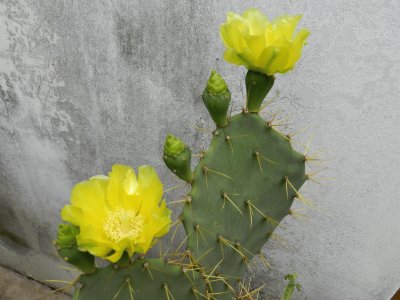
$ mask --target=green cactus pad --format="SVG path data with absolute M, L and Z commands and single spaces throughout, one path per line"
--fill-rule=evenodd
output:
M 204 257 L 202 263 L 206 269 L 222 274 L 227 278 L 240 278 L 251 258 L 258 253 L 279 223 L 289 212 L 290 207 L 299 189 L 306 179 L 304 156 L 293 149 L 287 138 L 273 129 L 257 114 L 244 113 L 232 117 L 229 123 L 226 127 L 215 130 L 209 149 L 203 153 L 203 158 L 195 169 L 192 187 L 190 194 L 192 201 L 185 205 L 183 213 L 183 223 L 189 236 L 187 248 L 193 252 L 195 257 Z
M 168 300 L 189 299 L 199 299 L 205 290 L 205 286 L 198 272 L 191 270 L 185 270 L 171 263 L 168 263 L 160 259 L 141 259 L 133 262 L 126 267 L 120 268 L 115 265 L 97 269 L 92 273 L 80 276 L 79 280 L 80 288 L 76 289 L 74 296 L 74 300 L 90 299 L 102 300 L 121 299 L 131 300 L 134 299 L 164 299 Z

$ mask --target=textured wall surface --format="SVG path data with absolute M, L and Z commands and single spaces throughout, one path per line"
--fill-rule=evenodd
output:
M 200 99 L 210 69 L 215 68 L 225 77 L 232 90 L 235 112 L 243 105 L 244 93 L 243 85 L 245 70 L 230 66 L 222 60 L 222 44 L 219 39 L 218 29 L 229 9 L 239 12 L 250 6 L 261 8 L 271 17 L 286 13 L 304 13 L 302 24 L 313 31 L 300 63 L 292 73 L 279 77 L 273 91 L 280 92 L 275 103 L 265 114 L 279 110 L 282 117 L 289 116 L 291 125 L 285 131 L 306 127 L 311 128 L 298 137 L 298 148 L 312 135 L 312 150 L 325 149 L 321 156 L 327 160 L 311 166 L 312 170 L 329 167 L 320 177 L 333 177 L 323 185 L 311 185 L 303 189 L 318 205 L 319 209 L 305 211 L 310 220 L 287 219 L 277 233 L 287 242 L 270 241 L 263 249 L 274 269 L 266 270 L 256 264 L 251 273 L 254 284 L 267 284 L 271 300 L 282 290 L 284 273 L 297 272 L 304 291 L 296 294 L 296 299 L 388 299 L 400 286 L 400 181 L 400 97 L 400 2 L 396 0 L 227 1 L 89 0 L 0 0 L 0 263 L 41 280 L 72 276 L 61 268 L 52 245 L 61 207 L 68 201 L 70 189 L 75 183 L 92 175 L 107 172 L 113 163 L 125 163 L 133 166 L 152 164 L 165 179 L 165 187 L 177 184 L 163 164 L 160 156 L 165 135 L 170 131 L 180 136 L 196 151 L 206 146 L 210 136 L 194 127 L 211 128 L 212 123 Z

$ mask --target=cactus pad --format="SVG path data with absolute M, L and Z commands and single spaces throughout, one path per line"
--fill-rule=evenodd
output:
M 195 170 L 191 191 L 189 195 L 191 201 L 185 205 L 183 212 L 183 223 L 189 236 L 188 249 L 192 251 L 195 257 L 203 257 L 202 262 L 206 269 L 227 278 L 240 278 L 250 260 L 254 255 L 259 253 L 261 248 L 284 217 L 289 214 L 289 210 L 298 190 L 306 179 L 304 156 L 292 149 L 289 139 L 276 131 L 256 113 L 242 113 L 231 118 L 227 126 L 215 129 L 209 149 L 202 153 L 202 158 Z

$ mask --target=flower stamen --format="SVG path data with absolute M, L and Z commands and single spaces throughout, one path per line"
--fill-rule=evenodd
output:
M 126 238 L 131 240 L 136 238 L 140 236 L 142 232 L 145 218 L 143 215 L 137 214 L 131 210 L 127 210 L 123 208 L 116 208 L 118 209 L 108 212 L 103 224 L 103 228 L 104 232 L 108 238 L 117 243 Z

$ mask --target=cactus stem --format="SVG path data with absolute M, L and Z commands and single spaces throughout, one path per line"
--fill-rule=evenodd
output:
M 223 191 L 222 195 L 224 202 L 221 208 L 221 210 L 224 209 L 226 201 L 227 200 L 229 201 L 240 214 L 243 215 L 242 211 L 239 208 L 232 200 L 228 195 L 228 193 L 224 192 Z M 237 194 L 230 194 L 233 195 L 239 195 Z

